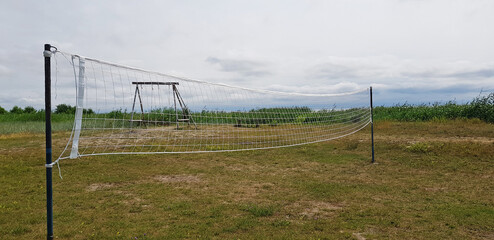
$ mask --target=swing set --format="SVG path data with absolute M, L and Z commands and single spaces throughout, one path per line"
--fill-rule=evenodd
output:
M 197 130 L 197 126 L 190 113 L 190 111 L 186 105 L 177 87 L 180 84 L 177 82 L 132 82 L 133 85 L 136 85 L 133 102 L 130 122 L 131 124 L 131 128 L 134 122 L 145 124 L 152 123 L 156 124 L 163 123 L 163 121 L 159 121 L 147 120 L 144 119 L 144 111 L 143 102 L 141 96 L 141 90 L 138 88 L 143 85 L 150 85 L 152 86 L 157 85 L 157 86 L 161 85 L 172 86 L 172 91 L 174 106 L 175 118 L 176 128 L 179 129 L 179 123 L 182 122 L 187 123 L 189 126 L 191 122 Z M 135 107 L 137 98 L 139 101 L 141 113 L 141 119 L 134 119 Z M 181 112 L 180 117 L 177 108 L 177 101 L 180 108 L 181 108 Z M 171 123 L 170 121 L 166 123 Z

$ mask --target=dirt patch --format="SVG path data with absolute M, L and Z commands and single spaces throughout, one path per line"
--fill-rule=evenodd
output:
M 228 194 L 232 195 L 232 199 L 235 201 L 240 202 L 247 202 L 252 201 L 259 198 L 260 195 L 276 192 L 275 188 L 277 187 L 274 184 L 270 183 L 258 183 L 245 181 L 240 183 L 236 186 L 232 188 L 232 191 Z
M 333 215 L 335 211 L 343 209 L 343 206 L 340 204 L 336 204 L 327 202 L 317 201 L 299 201 L 288 207 L 298 212 L 298 215 L 301 217 L 311 219 L 323 218 L 327 218 Z
M 122 191 L 118 190 L 120 191 L 115 191 L 115 193 L 122 195 L 126 197 L 126 199 L 122 201 L 125 204 L 129 205 L 133 205 L 141 203 L 143 201 L 140 197 L 134 196 L 136 195 L 131 192 Z
M 362 233 L 355 233 L 351 234 L 356 238 L 358 239 L 356 240 L 366 240 L 366 238 L 362 236 Z
M 433 187 L 429 188 L 425 188 L 426 191 L 431 192 L 441 192 L 447 190 L 447 188 L 445 187 Z
M 159 175 L 152 178 L 155 180 L 164 183 L 195 183 L 203 181 L 197 176 L 191 175 Z
M 225 166 L 225 170 L 226 169 L 230 171 L 234 171 L 246 173 L 247 172 L 256 172 L 259 170 L 259 166 L 255 166 L 244 164 L 233 164 Z
M 87 187 L 87 191 L 92 192 L 96 191 L 101 190 L 112 188 L 117 186 L 117 184 L 111 183 L 95 183 L 93 184 L 92 184 Z

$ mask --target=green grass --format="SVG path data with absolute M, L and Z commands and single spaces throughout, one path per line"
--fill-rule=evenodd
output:
M 379 164 L 370 164 L 370 128 L 341 139 L 317 144 L 278 149 L 225 153 L 110 156 L 88 157 L 60 162 L 64 180 L 59 179 L 54 167 L 54 229 L 56 239 L 176 239 L 356 239 L 360 237 L 371 239 L 492 239 L 494 235 L 494 125 L 475 120 L 458 119 L 430 122 L 375 121 L 376 160 Z M 0 136 L 0 239 L 45 239 L 46 219 L 45 200 L 44 135 L 40 133 L 17 133 Z M 53 135 L 55 148 L 63 148 L 68 133 L 59 131 Z
M 39 112 L 27 113 L 22 113 L 16 114 L 10 113 L 0 114 L 0 122 L 20 123 L 25 122 L 44 122 L 45 118 L 45 112 L 43 111 L 37 111 Z M 73 121 L 74 119 L 74 114 L 52 114 L 52 122 L 62 122 Z
M 0 134 L 23 133 L 41 133 L 45 132 L 45 122 L 35 121 L 31 121 L 27 122 L 0 122 Z M 67 131 L 72 130 L 73 124 L 73 119 L 72 121 L 54 122 L 52 124 L 52 130 L 56 132 L 61 131 Z
M 272 216 L 275 210 L 273 206 L 261 206 L 254 204 L 249 204 L 247 205 L 242 207 L 241 209 L 244 211 L 251 213 L 253 216 L 258 217 Z
M 0 134 L 23 133 L 40 133 L 45 131 L 45 113 L 41 111 L 37 111 L 39 112 L 14 114 L 10 113 L 0 114 Z M 52 127 L 53 131 L 67 131 L 72 129 L 74 118 L 74 114 L 52 114 Z
M 477 97 L 467 104 L 457 104 L 454 102 L 450 102 L 443 104 L 438 103 L 432 104 L 411 105 L 407 104 L 399 105 L 388 107 L 381 106 L 374 109 L 374 119 L 379 120 L 415 121 L 440 121 L 458 119 L 479 119 L 486 122 L 494 123 L 494 93 L 489 94 Z

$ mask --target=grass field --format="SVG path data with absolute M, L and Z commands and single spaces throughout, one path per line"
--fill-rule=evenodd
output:
M 143 155 L 87 157 L 75 160 L 66 160 L 61 163 L 64 180 L 58 179 L 56 167 L 54 173 L 54 227 L 56 239 L 175 239 L 449 239 L 494 239 L 494 125 L 477 120 L 442 120 L 429 122 L 376 121 L 375 126 L 376 156 L 377 164 L 370 164 L 370 129 L 366 128 L 356 134 L 338 140 L 289 148 L 228 153 Z M 40 133 L 14 133 L 0 135 L 0 239 L 43 239 L 46 233 L 44 135 Z M 60 139 L 67 133 L 59 132 L 54 134 L 54 143 L 64 145 Z

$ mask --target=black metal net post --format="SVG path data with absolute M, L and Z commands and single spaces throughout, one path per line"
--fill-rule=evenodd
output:
M 374 150 L 374 142 L 373 119 L 373 98 L 372 85 L 370 88 L 370 108 L 371 114 L 370 112 L 371 122 L 371 145 L 372 151 L 372 163 L 375 163 Z
M 45 84 L 45 116 L 46 150 L 46 186 L 47 208 L 47 239 L 53 239 L 53 200 L 52 177 L 52 140 L 51 117 L 51 54 L 52 56 L 51 50 L 52 46 L 49 44 L 45 44 L 43 53 L 44 57 Z

